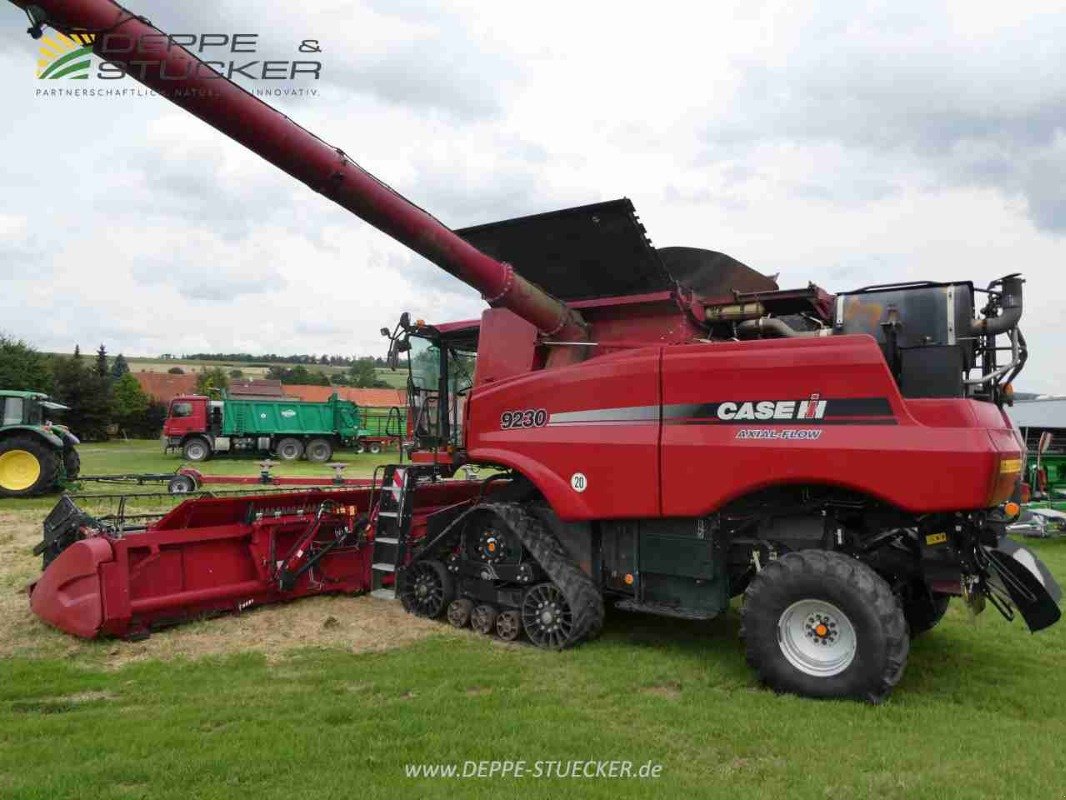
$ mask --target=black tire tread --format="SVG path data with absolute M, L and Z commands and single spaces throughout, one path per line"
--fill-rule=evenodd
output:
M 26 489 L 16 491 L 6 490 L 0 487 L 0 497 L 25 497 L 34 496 L 46 493 L 56 488 L 58 483 L 61 460 L 61 453 L 36 436 L 30 435 L 15 435 L 0 442 L 0 453 L 12 450 L 22 450 L 32 453 L 37 459 L 41 467 L 41 473 L 37 481 L 31 486 Z
M 868 566 L 850 556 L 830 551 L 804 550 L 787 554 L 769 563 L 752 579 L 745 593 L 741 616 L 741 637 L 746 642 L 746 661 L 761 680 L 776 689 L 767 673 L 758 648 L 748 646 L 753 623 L 765 621 L 756 619 L 762 605 L 768 605 L 768 597 L 782 583 L 793 577 L 816 577 L 841 583 L 858 593 L 878 618 L 885 635 L 886 657 L 881 674 L 855 698 L 874 704 L 882 702 L 898 683 L 904 671 L 909 653 L 909 636 L 907 623 L 899 600 L 886 581 Z
M 63 464 L 66 475 L 66 480 L 73 481 L 77 479 L 80 474 L 81 464 L 80 455 L 76 449 L 70 447 L 63 451 Z
M 570 607 L 573 618 L 573 626 L 571 636 L 560 649 L 572 647 L 597 636 L 602 629 L 605 612 L 602 594 L 592 580 L 569 555 L 558 539 L 535 515 L 520 504 L 496 503 L 482 506 L 501 518 L 551 580 L 562 592 Z

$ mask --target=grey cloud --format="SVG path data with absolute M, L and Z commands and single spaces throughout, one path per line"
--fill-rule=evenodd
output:
M 172 288 L 182 296 L 192 301 L 225 304 L 230 303 L 238 297 L 274 291 L 285 288 L 286 282 L 277 270 L 269 266 L 261 266 L 261 271 L 255 274 L 236 274 L 226 265 L 215 264 L 205 261 L 202 254 L 177 252 L 165 255 L 143 258 L 131 269 L 135 282 L 145 286 L 160 285 Z
M 707 159 L 740 153 L 760 143 L 839 144 L 873 175 L 819 173 L 820 188 L 805 183 L 794 186 L 797 195 L 853 204 L 877 200 L 896 191 L 891 178 L 894 171 L 913 169 L 930 171 L 940 185 L 989 187 L 1026 198 L 1033 223 L 1043 230 L 1066 232 L 1066 204 L 1060 191 L 1066 167 L 1066 148 L 1062 142 L 1066 113 L 1066 85 L 1060 70 L 1066 59 L 1066 36 L 1046 18 L 1035 18 L 984 39 L 955 36 L 949 23 L 924 2 L 907 8 L 894 5 L 880 17 L 874 13 L 858 31 L 852 29 L 860 11 L 849 4 L 818 14 L 801 37 L 801 43 L 782 64 L 742 63 L 743 79 L 726 113 L 706 126 Z

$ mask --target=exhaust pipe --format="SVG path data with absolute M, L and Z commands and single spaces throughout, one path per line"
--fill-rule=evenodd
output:
M 767 334 L 783 338 L 812 338 L 832 335 L 832 330 L 827 328 L 811 331 L 799 331 L 791 327 L 780 318 L 770 317 L 760 317 L 762 318 L 742 322 L 737 325 L 737 334 L 760 336 Z
M 998 317 L 975 319 L 971 321 L 971 333 L 975 335 L 997 335 L 1005 333 L 1015 328 L 1021 319 L 1023 308 L 1023 296 L 1022 285 L 1025 281 L 1017 274 L 1004 277 L 999 282 L 1002 286 L 1000 303 L 1001 313 Z

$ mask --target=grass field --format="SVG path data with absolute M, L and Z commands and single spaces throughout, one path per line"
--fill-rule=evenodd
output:
M 234 617 L 199 622 L 156 633 L 147 643 L 80 643 L 42 627 L 27 613 L 17 585 L 36 569 L 28 550 L 44 506 L 0 504 L 0 546 L 9 554 L 0 572 L 1 614 L 15 622 L 0 634 L 0 798 L 190 798 L 509 797 L 916 798 L 1063 798 L 1066 782 L 1066 624 L 1031 636 L 1020 622 L 1006 623 L 992 610 L 973 620 L 955 603 L 939 628 L 913 643 L 908 671 L 890 701 L 880 707 L 779 697 L 756 686 L 744 663 L 735 611 L 705 624 L 611 613 L 602 638 L 570 652 L 548 653 L 397 615 L 394 604 L 367 598 L 320 598 Z M 407 778 L 405 764 L 452 764 L 493 759 L 536 761 L 614 759 L 662 765 L 658 779 Z M 86 471 L 149 469 L 168 463 L 141 444 L 85 447 Z M 1066 539 L 1033 545 L 1060 579 L 1066 577 Z M 272 639 L 268 648 L 241 633 L 249 625 Z M 366 471 L 375 456 L 352 457 L 353 468 Z M 217 632 L 210 648 L 186 645 Z M 210 467 L 237 469 L 235 462 L 209 462 Z M 8 647 L 6 630 L 24 646 Z

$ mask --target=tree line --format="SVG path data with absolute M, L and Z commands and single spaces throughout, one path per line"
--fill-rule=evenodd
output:
M 351 367 L 355 362 L 370 359 L 377 367 L 386 367 L 385 359 L 379 358 L 351 356 L 302 354 L 290 355 L 235 353 L 194 353 L 180 356 L 182 360 L 217 361 L 243 363 L 253 366 L 267 367 L 273 364 L 289 364 Z M 167 353 L 160 356 L 160 360 L 171 360 L 179 357 Z
M 148 397 L 132 374 L 124 356 L 109 357 L 105 346 L 101 344 L 94 357 L 85 357 L 77 346 L 71 356 L 41 353 L 23 341 L 0 334 L 0 389 L 41 392 L 70 407 L 69 411 L 59 412 L 54 421 L 67 425 L 83 441 L 102 441 L 113 435 L 124 435 L 137 438 L 151 438 L 159 435 L 167 412 L 166 405 Z

